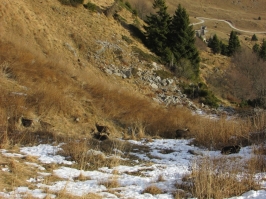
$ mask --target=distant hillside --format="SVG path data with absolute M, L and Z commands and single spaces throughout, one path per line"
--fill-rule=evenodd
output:
M 32 127 L 31 131 L 53 131 L 63 133 L 83 135 L 90 135 L 95 128 L 95 123 L 100 123 L 110 126 L 115 135 L 121 135 L 128 127 L 143 128 L 151 135 L 169 135 L 173 129 L 189 125 L 193 126 L 193 118 L 187 108 L 194 109 L 201 106 L 196 100 L 192 102 L 180 91 L 188 84 L 187 80 L 175 78 L 168 68 L 159 64 L 158 58 L 146 48 L 137 36 L 144 22 L 132 14 L 132 10 L 143 4 L 143 1 L 130 1 L 131 8 L 124 1 L 117 5 L 115 18 L 106 14 L 114 4 L 113 0 L 84 1 L 84 5 L 70 6 L 61 4 L 59 0 L 2 0 L 0 4 L 0 37 L 1 94 L 1 123 L 4 129 L 8 126 L 10 131 L 27 130 L 19 122 L 22 117 L 33 120 L 36 124 Z M 225 3 L 221 1 L 179 1 L 188 11 L 192 23 L 199 21 L 196 16 L 210 17 L 229 20 L 236 26 L 245 29 L 264 30 L 266 14 L 262 11 L 265 5 L 260 1 L 253 1 L 254 6 L 250 6 L 246 0 L 239 4 Z M 205 78 L 212 75 L 214 70 L 225 70 L 230 64 L 231 58 L 219 55 L 213 55 L 207 47 L 201 42 L 200 54 L 202 59 L 201 66 L 202 81 L 206 83 Z M 221 38 L 226 41 L 231 30 L 229 26 L 223 22 L 209 21 L 203 24 L 207 26 L 207 38 L 215 33 Z M 251 48 L 250 34 L 240 34 L 241 43 Z M 151 7 L 152 2 L 149 1 L 140 14 L 148 14 L 152 12 Z M 175 10 L 178 2 L 167 1 L 170 13 Z M 227 103 L 220 95 L 221 103 Z M 261 42 L 263 35 L 258 35 Z M 198 24 L 195 29 L 201 28 Z M 260 16 L 261 20 L 256 19 Z

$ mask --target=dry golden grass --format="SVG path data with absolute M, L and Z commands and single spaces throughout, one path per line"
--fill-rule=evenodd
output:
M 262 143 L 258 145 L 254 145 L 253 148 L 254 155 L 247 161 L 247 167 L 249 170 L 253 170 L 254 174 L 256 172 L 265 172 L 266 170 L 266 161 L 265 157 L 266 151 L 265 145 Z
M 0 80 L 9 86 L 0 89 L 4 92 L 0 99 L 0 107 L 3 114 L 0 119 L 2 129 L 7 129 L 7 123 L 5 118 L 10 117 L 16 119 L 23 115 L 33 115 L 37 119 L 49 122 L 52 126 L 48 131 L 74 136 L 81 135 L 88 136 L 93 128 L 96 120 L 108 121 L 113 130 L 112 135 L 117 136 L 122 136 L 116 129 L 123 131 L 130 126 L 134 132 L 130 135 L 124 135 L 128 138 L 139 139 L 150 135 L 169 138 L 173 138 L 176 129 L 187 127 L 192 130 L 192 134 L 196 139 L 197 144 L 208 147 L 219 148 L 227 143 L 238 144 L 243 140 L 249 139 L 248 132 L 253 128 L 251 123 L 244 123 L 240 121 L 235 122 L 223 120 L 214 121 L 193 116 L 190 111 L 182 108 L 172 107 L 166 108 L 158 105 L 138 91 L 135 87 L 130 84 L 130 80 L 127 82 L 103 75 L 101 72 L 93 67 L 84 67 L 68 64 L 56 58 L 57 54 L 51 55 L 48 58 L 38 50 L 34 51 L 35 47 L 34 41 L 27 46 L 20 41 L 18 36 L 12 36 L 12 42 L 1 40 L 0 49 L 1 54 L 0 56 L 1 76 Z M 79 50 L 86 49 L 84 46 L 95 46 L 90 44 L 88 39 L 73 31 L 69 36 L 78 47 L 82 43 L 85 45 Z M 93 13 L 92 15 L 93 21 L 90 27 L 95 30 L 93 38 L 96 38 L 97 32 L 101 28 L 95 24 L 102 22 L 107 23 L 103 18 L 96 19 Z M 79 8 L 58 7 L 59 4 L 52 5 L 62 11 L 70 9 L 69 13 L 76 13 Z M 108 51 L 103 57 L 106 61 L 112 59 L 108 64 L 114 61 L 114 53 Z M 22 130 L 15 121 L 12 125 L 9 125 L 10 131 Z M 20 92 L 27 95 L 19 95 L 9 96 L 14 87 Z M 32 131 L 44 131 L 40 124 L 33 129 L 26 129 Z M 34 8 L 38 10 L 42 8 L 33 1 Z M 106 40 L 116 42 L 110 35 Z M 81 57 L 79 58 L 89 66 L 92 66 Z M 51 17 L 55 15 L 60 18 L 56 11 L 54 14 L 49 13 Z M 103 33 L 105 37 L 110 30 L 106 30 Z M 55 27 L 50 26 L 51 31 L 55 31 Z M 100 49 L 89 49 L 93 52 Z M 232 137 L 237 137 L 237 139 L 231 140 Z M 45 12 L 50 12 L 45 7 Z M 80 122 L 75 122 L 77 117 Z M 76 18 L 75 22 L 80 23 Z M 101 48 L 98 45 L 94 48 Z M 63 56 L 67 52 L 62 52 Z M 26 0 L 22 1 L 25 2 L 30 3 Z M 114 21 L 109 20 L 111 24 Z M 127 48 L 123 49 L 128 52 Z
M 92 193 L 86 194 L 88 195 L 80 196 L 75 196 L 68 193 L 67 194 L 67 190 L 66 192 L 65 190 L 58 193 L 54 193 L 58 196 L 55 198 L 62 199 L 102 199 L 102 197 L 96 194 Z
M 30 183 L 26 181 L 30 178 L 34 178 L 36 175 L 37 169 L 30 167 L 25 164 L 19 159 L 8 158 L 1 156 L 0 160 L 1 162 L 1 167 L 9 170 L 7 171 L 3 171 L 1 172 L 0 181 L 0 188 L 1 190 L 5 189 L 9 191 L 13 190 L 14 187 L 25 186 L 30 186 Z
M 260 188 L 259 184 L 254 178 L 254 170 L 250 168 L 245 168 L 246 164 L 240 161 L 236 158 L 217 158 L 204 157 L 195 160 L 191 167 L 191 176 L 186 176 L 186 178 L 183 178 L 183 184 L 177 184 L 177 188 L 181 188 L 191 193 L 195 197 L 200 199 L 205 198 L 227 198 L 233 196 L 237 196 L 242 194 L 250 190 L 256 190 Z
M 104 181 L 99 182 L 99 185 L 104 185 L 105 187 L 109 189 L 116 188 L 120 186 L 120 184 L 118 180 L 118 178 L 119 177 L 116 176 L 112 177 Z
M 266 18 L 266 16 L 264 11 L 266 7 L 265 2 L 261 0 L 255 2 L 251 2 L 247 0 L 240 1 L 241 3 L 217 0 L 212 1 L 206 0 L 195 1 L 191 0 L 183 0 L 177 1 L 173 0 L 169 0 L 165 2 L 168 6 L 168 11 L 173 14 L 179 3 L 184 7 L 185 7 L 188 13 L 191 17 L 191 22 L 199 22 L 193 17 L 205 17 L 223 19 L 231 21 L 235 25 L 240 28 L 245 28 L 248 30 L 254 29 L 258 31 L 265 30 L 265 26 L 263 28 L 263 24 L 265 25 L 265 21 L 257 20 L 260 14 L 261 18 Z M 148 7 L 146 14 L 149 14 L 152 6 L 153 0 L 148 0 L 146 4 Z M 143 4 L 143 1 L 133 0 L 128 1 L 133 5 L 138 4 Z
M 166 180 L 162 174 L 160 175 L 159 175 L 157 180 L 158 182 L 162 182 L 166 181 Z
M 125 147 L 124 143 L 120 141 L 112 140 L 107 140 L 103 142 L 99 142 L 98 140 L 92 139 L 82 139 L 84 140 L 66 141 L 65 144 L 60 147 L 64 150 L 59 153 L 67 157 L 71 157 L 71 160 L 75 161 L 77 164 L 78 169 L 87 170 L 92 170 L 97 169 L 101 167 L 114 167 L 120 164 L 121 164 L 120 154 L 116 152 L 116 150 L 123 151 L 124 151 Z
M 142 194 L 143 193 L 149 193 L 153 195 L 162 194 L 163 192 L 160 188 L 155 185 L 151 185 L 147 187 L 143 190 Z
M 230 144 L 240 144 L 242 143 L 242 139 L 247 137 L 247 139 L 249 135 L 250 125 L 246 122 L 244 122 L 240 120 L 236 121 L 237 120 L 229 120 L 225 118 L 219 119 L 219 120 L 199 118 L 201 117 L 199 117 L 197 121 L 197 125 L 195 130 L 193 127 L 192 133 L 195 138 L 195 142 L 196 144 L 210 148 L 220 149 L 223 146 Z
M 265 115 L 244 121 L 229 121 L 224 118 L 220 120 L 210 120 L 205 118 L 193 116 L 188 109 L 173 107 L 165 108 L 154 103 L 148 96 L 154 95 L 147 87 L 132 85 L 133 80 L 124 80 L 107 76 L 100 71 L 106 65 L 114 64 L 123 66 L 134 62 L 136 57 L 128 57 L 132 50 L 124 43 L 120 43 L 121 35 L 125 35 L 133 40 L 135 45 L 147 52 L 145 48 L 131 37 L 129 32 L 113 19 L 94 13 L 90 13 L 81 6 L 76 8 L 61 5 L 58 1 L 48 1 L 44 4 L 34 0 L 23 0 L 19 1 L 3 0 L 0 6 L 0 21 L 3 15 L 6 22 L 0 28 L 1 33 L 0 48 L 0 113 L 0 148 L 12 148 L 16 145 L 28 145 L 37 143 L 41 140 L 45 142 L 58 141 L 67 143 L 62 146 L 64 155 L 76 161 L 79 169 L 96 169 L 104 166 L 113 167 L 120 164 L 121 160 L 117 157 L 106 158 L 114 148 L 126 152 L 131 149 L 112 139 L 104 142 L 89 139 L 97 121 L 102 121 L 112 128 L 111 137 L 121 137 L 121 132 L 131 127 L 134 131 L 127 137 L 137 139 L 149 136 L 159 136 L 167 138 L 173 138 L 176 129 L 187 127 L 191 130 L 191 136 L 195 138 L 195 143 L 208 148 L 217 149 L 228 144 L 248 144 L 256 142 L 262 138 L 262 134 L 250 135 L 249 132 L 261 131 L 265 125 Z M 201 16 L 218 18 L 230 20 L 238 27 L 245 29 L 254 29 L 259 30 L 265 28 L 265 20 L 255 20 L 258 12 L 244 12 L 237 6 L 233 6 L 225 1 L 211 1 L 203 0 L 198 2 L 180 1 L 188 10 L 193 23 L 198 21 L 193 16 Z M 221 170 L 235 174 L 227 181 L 221 173 L 215 176 L 208 172 L 204 167 L 215 170 L 220 165 L 209 160 L 205 163 L 197 163 L 193 171 L 195 188 L 191 189 L 198 197 L 213 196 L 221 197 L 222 193 L 218 189 L 218 185 L 227 188 L 233 185 L 238 187 L 239 192 L 230 192 L 230 194 L 238 194 L 246 189 L 234 178 L 237 171 L 231 171 L 228 166 Z M 4 160 L 11 169 L 11 173 L 4 173 L 0 178 L 0 187 L 10 190 L 14 187 L 25 185 L 25 179 L 32 175 L 27 167 L 13 160 Z M 115 53 L 109 49 L 102 54 L 100 61 L 92 57 L 101 47 L 96 40 L 106 41 L 120 46 L 125 51 L 122 55 L 124 61 L 117 59 Z M 216 33 L 225 41 L 231 29 L 225 23 L 206 22 L 210 34 Z M 211 69 L 218 65 L 226 67 L 231 60 L 220 56 L 215 56 L 205 52 L 201 54 L 206 57 L 204 66 Z M 262 155 L 249 161 L 249 170 L 263 170 L 265 163 Z M 18 123 L 20 116 L 26 116 L 41 122 L 30 128 L 24 128 Z M 249 174 L 242 180 L 251 188 L 257 188 Z M 153 194 L 161 193 L 158 187 L 152 186 L 147 188 L 146 192 Z M 78 198 L 70 195 L 65 191 L 58 193 L 58 198 Z M 122 11 L 120 15 L 126 18 L 128 23 L 134 23 L 129 13 Z M 104 7 L 110 5 L 112 1 L 92 1 Z M 177 2 L 167 1 L 172 13 L 176 6 Z M 44 179 L 48 183 L 58 180 L 55 175 Z M 79 198 L 102 198 L 93 194 L 89 194 Z M 57 165 L 45 165 L 48 171 L 55 169 Z M 87 153 L 90 149 L 104 152 L 100 154 Z M 120 186 L 114 181 L 110 180 L 110 187 Z M 206 189 L 207 193 L 201 193 L 200 188 Z M 84 180 L 84 176 L 79 176 L 78 180 Z M 264 10 L 264 5 L 257 8 Z M 241 42 L 246 37 L 243 33 Z M 202 169 L 203 173 L 198 172 L 198 168 Z M 263 11 L 262 19 L 266 18 Z M 212 192 L 208 187 L 214 187 Z M 207 164 L 215 166 L 210 168 Z M 146 2 L 151 6 L 151 1 Z M 200 179 L 204 182 L 201 186 Z M 176 194 L 177 199 L 181 194 Z M 206 50 L 203 45 L 201 49 Z M 159 177 L 159 181 L 164 180 Z M 141 2 L 134 0 L 135 3 Z M 243 21 L 239 20 L 244 17 Z
M 84 176 L 83 173 L 79 173 L 81 174 L 77 177 L 73 179 L 75 180 L 82 181 L 90 180 L 92 179 L 88 176 Z

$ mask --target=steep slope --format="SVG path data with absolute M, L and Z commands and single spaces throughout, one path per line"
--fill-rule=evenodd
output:
M 4 129 L 8 128 L 10 132 L 27 131 L 51 131 L 65 135 L 88 136 L 94 131 L 96 122 L 110 127 L 114 136 L 120 136 L 122 131 L 126 130 L 129 126 L 136 128 L 144 128 L 153 135 L 164 133 L 180 126 L 184 126 L 188 119 L 178 120 L 179 116 L 191 115 L 185 110 L 175 109 L 167 110 L 152 99 L 157 91 L 152 89 L 149 84 L 149 78 L 139 84 L 137 79 L 127 77 L 123 80 L 123 75 L 108 75 L 108 71 L 112 70 L 119 71 L 126 71 L 134 66 L 139 71 L 149 71 L 151 67 L 165 69 L 161 66 L 152 65 L 152 59 L 140 58 L 141 55 L 151 57 L 150 53 L 143 45 L 133 38 L 127 26 L 123 26 L 111 17 L 106 17 L 103 13 L 91 12 L 80 5 L 76 7 L 66 6 L 52 0 L 43 1 L 37 0 L 25 0 L 19 1 L 3 0 L 0 8 L 1 18 L 1 53 L 0 57 L 1 71 L 1 90 L 3 94 L 1 98 L 1 123 Z M 131 14 L 124 9 L 120 9 L 119 14 L 129 24 L 135 22 Z M 101 8 L 106 9 L 114 1 L 100 1 Z M 30 127 L 26 127 L 23 123 L 27 119 L 33 123 Z M 176 117 L 171 117 L 172 113 Z M 137 50 L 137 54 L 133 49 Z

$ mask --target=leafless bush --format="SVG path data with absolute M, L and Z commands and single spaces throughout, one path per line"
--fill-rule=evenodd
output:
M 216 76 L 209 79 L 216 85 L 213 86 L 224 87 L 224 92 L 230 94 L 234 98 L 241 100 L 250 100 L 259 99 L 260 105 L 265 106 L 266 102 L 265 99 L 266 95 L 264 91 L 266 84 L 266 63 L 258 59 L 257 55 L 250 50 L 245 48 L 235 54 L 232 60 L 232 65 L 225 73 L 218 77 Z

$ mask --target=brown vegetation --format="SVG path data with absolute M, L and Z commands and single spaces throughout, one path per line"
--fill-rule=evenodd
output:
M 0 46 L 0 148 L 10 149 L 20 145 L 33 145 L 41 140 L 45 142 L 64 142 L 62 154 L 76 162 L 79 169 L 96 169 L 104 166 L 113 167 L 120 164 L 121 160 L 116 156 L 106 158 L 114 148 L 126 152 L 130 150 L 130 146 L 125 146 L 114 138 L 123 136 L 132 139 L 140 139 L 147 136 L 158 136 L 166 138 L 174 138 L 176 129 L 187 127 L 191 130 L 189 136 L 194 138 L 194 144 L 211 149 L 220 149 L 227 145 L 248 145 L 261 143 L 265 138 L 264 130 L 266 118 L 264 113 L 247 118 L 229 120 L 225 117 L 220 119 L 211 119 L 191 114 L 190 110 L 183 107 L 167 107 L 157 104 L 149 96 L 155 95 L 144 85 L 137 85 L 133 78 L 125 80 L 115 77 L 109 76 L 102 72 L 107 64 L 116 64 L 122 67 L 134 62 L 139 68 L 146 68 L 137 57 L 128 57 L 132 52 L 132 45 L 150 56 L 149 51 L 133 37 L 129 31 L 123 27 L 112 18 L 107 18 L 103 15 L 89 12 L 81 6 L 75 7 L 63 6 L 57 1 L 51 1 L 23 0 L 19 1 L 3 0 L 0 6 L 1 33 Z M 223 72 L 230 64 L 231 59 L 218 55 L 211 55 L 202 41 L 196 40 L 203 58 L 201 68 L 203 72 L 202 77 L 215 77 L 207 79 L 207 83 L 212 83 L 220 97 L 229 97 L 235 102 L 240 102 L 243 97 L 253 99 L 259 95 L 265 85 L 264 64 L 256 61 L 252 55 L 245 52 L 240 53 L 233 60 L 234 66 L 227 73 Z M 192 176 L 189 180 L 194 186 L 186 188 L 198 198 L 221 198 L 240 194 L 251 189 L 255 189 L 259 186 L 251 177 L 254 171 L 264 171 L 265 165 L 265 151 L 263 147 L 255 151 L 260 155 L 250 161 L 244 171 L 247 173 L 239 183 L 237 177 L 243 165 L 229 166 L 225 159 L 202 159 L 195 162 L 192 166 Z M 243 4 L 250 13 L 241 15 L 242 11 L 238 5 L 230 6 L 224 1 L 211 1 L 203 0 L 198 2 L 184 1 L 180 2 L 188 9 L 193 23 L 198 21 L 192 17 L 201 16 L 231 20 L 237 27 L 258 30 L 265 28 L 265 20 L 255 20 L 257 13 L 252 11 L 248 4 Z M 25 181 L 32 175 L 31 170 L 14 160 L 1 157 L 1 161 L 7 164 L 11 170 L 1 176 L 0 187 L 8 190 L 21 185 L 25 185 Z M 110 127 L 110 139 L 102 142 L 91 138 L 91 134 L 95 128 L 97 122 L 103 123 Z M 99 40 L 106 41 L 122 46 L 124 53 L 119 52 L 119 59 L 115 52 L 110 49 L 101 54 L 98 60 L 94 57 L 102 46 L 98 45 Z M 231 29 L 220 23 L 206 22 L 211 34 L 216 31 L 224 40 Z M 151 11 L 151 1 L 141 1 L 133 0 L 129 2 L 135 6 L 142 18 Z M 144 192 L 155 194 L 163 193 L 158 187 L 150 186 Z M 91 1 L 105 9 L 114 2 L 108 1 Z M 120 15 L 125 17 L 128 23 L 134 23 L 134 18 L 128 13 L 122 10 Z M 21 124 L 22 117 L 32 120 L 32 125 L 26 127 Z M 105 185 L 110 188 L 118 186 L 117 181 L 112 179 Z M 58 193 L 58 198 L 75 198 L 66 193 Z M 176 8 L 176 2 L 168 1 L 169 8 Z M 130 44 L 122 43 L 122 36 L 131 40 Z M 83 198 L 100 198 L 91 194 Z M 243 23 L 237 15 L 246 16 Z M 264 6 L 255 7 L 264 11 Z M 256 69 L 247 68 L 247 63 Z M 94 151 L 103 151 L 95 155 Z M 176 198 L 183 194 L 176 193 Z M 253 43 L 245 43 L 248 47 Z M 242 41 L 245 35 L 241 35 Z M 233 175 L 228 176 L 228 172 Z M 181 187 L 186 187 L 185 183 Z M 159 181 L 163 180 L 160 176 Z
M 163 193 L 161 189 L 158 187 L 154 185 L 149 185 L 151 186 L 146 187 L 143 192 L 144 193 L 149 193 L 153 195 L 162 194 Z
M 183 178 L 183 184 L 177 184 L 177 188 L 181 188 L 191 193 L 195 197 L 200 199 L 207 198 L 227 198 L 231 196 L 235 196 L 240 195 L 249 190 L 255 190 L 260 188 L 259 184 L 253 177 L 255 171 L 250 167 L 245 169 L 244 165 L 247 163 L 242 163 L 236 159 L 220 158 L 215 158 L 206 157 L 202 158 L 197 158 L 191 167 L 192 174 Z

